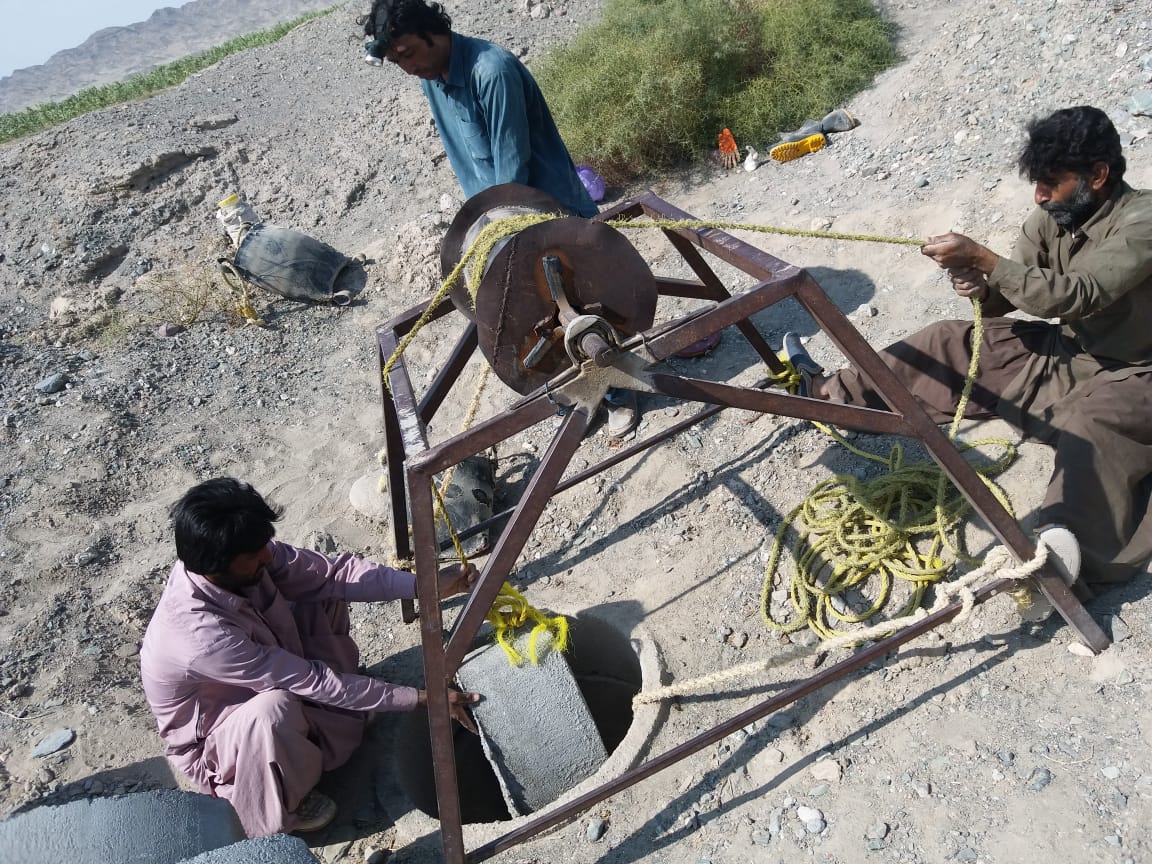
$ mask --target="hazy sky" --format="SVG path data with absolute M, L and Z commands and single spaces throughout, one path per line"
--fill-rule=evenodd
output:
M 42 63 L 57 51 L 78 46 L 91 34 L 104 27 L 128 25 L 146 20 L 154 10 L 168 6 L 179 7 L 189 0 L 59 0 L 0 0 L 0 77 L 7 76 L 14 70 Z

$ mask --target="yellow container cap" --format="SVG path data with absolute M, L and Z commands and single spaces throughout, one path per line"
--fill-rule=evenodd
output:
M 236 203 L 240 200 L 238 194 L 234 193 L 223 199 L 217 204 L 221 208 L 230 206 Z

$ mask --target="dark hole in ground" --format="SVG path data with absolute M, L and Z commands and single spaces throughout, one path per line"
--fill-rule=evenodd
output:
M 570 649 L 565 655 L 609 755 L 621 744 L 632 723 L 632 699 L 642 686 L 641 666 L 628 637 L 608 624 L 596 618 L 580 616 L 570 619 Z M 479 738 L 456 724 L 453 738 L 463 821 L 467 824 L 511 820 L 500 789 L 495 772 L 483 751 Z M 396 775 L 403 791 L 416 807 L 430 816 L 438 817 L 432 754 L 425 710 L 419 708 L 405 717 L 400 726 L 395 749 Z

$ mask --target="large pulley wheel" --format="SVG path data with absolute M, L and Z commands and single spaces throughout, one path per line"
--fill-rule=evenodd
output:
M 499 378 L 516 392 L 527 395 L 573 364 L 565 347 L 562 311 L 548 283 L 543 259 L 552 255 L 559 260 L 564 301 L 575 313 L 603 318 L 622 340 L 653 326 L 658 295 L 655 279 L 643 258 L 621 233 L 603 223 L 567 216 L 536 224 L 509 236 L 492 254 L 473 294 L 461 281 L 453 290 L 453 300 L 459 310 L 476 323 L 480 349 Z M 442 243 L 442 266 L 449 273 L 466 250 L 464 236 L 477 233 L 475 223 L 507 207 L 542 208 L 535 212 L 558 212 L 559 205 L 543 193 L 512 185 L 487 190 L 466 203 Z

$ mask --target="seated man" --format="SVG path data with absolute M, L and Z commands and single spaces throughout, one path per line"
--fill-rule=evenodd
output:
M 1117 131 L 1103 110 L 1085 106 L 1060 110 L 1029 123 L 1018 168 L 1035 186 L 1036 209 L 1025 221 L 1010 260 L 964 236 L 952 233 L 932 238 L 921 250 L 949 272 L 956 293 L 979 300 L 986 316 L 976 384 L 965 414 L 971 418 L 1003 417 L 1025 434 L 1055 447 L 1055 468 L 1037 517 L 1038 531 L 1070 585 L 1083 574 L 1086 583 L 1122 582 L 1145 567 L 1152 556 L 1152 517 L 1147 510 L 1152 483 L 1152 211 L 1152 192 L 1130 188 L 1123 180 L 1126 165 Z M 883 350 L 881 356 L 936 422 L 948 422 L 956 407 L 972 354 L 972 321 L 941 321 Z M 826 377 L 793 334 L 785 335 L 785 351 L 801 374 L 806 395 L 851 404 L 886 407 L 866 380 L 851 368 Z M 1015 310 L 1055 322 L 1000 317 Z
M 207 793 L 230 800 L 248 836 L 321 829 L 335 817 L 335 802 L 313 789 L 323 772 L 343 764 L 361 742 L 367 720 L 373 711 L 407 711 L 425 703 L 426 692 L 357 674 L 359 650 L 351 638 L 347 601 L 379 601 L 415 597 L 415 576 L 345 554 L 334 559 L 273 540 L 278 513 L 249 485 L 230 478 L 217 478 L 192 487 L 172 508 L 178 564 L 174 565 L 140 650 L 143 686 L 171 763 Z M 440 596 L 465 592 L 475 577 L 475 569 L 456 565 L 440 571 Z M 463 706 L 479 699 L 475 693 L 450 693 L 454 718 L 472 728 Z

